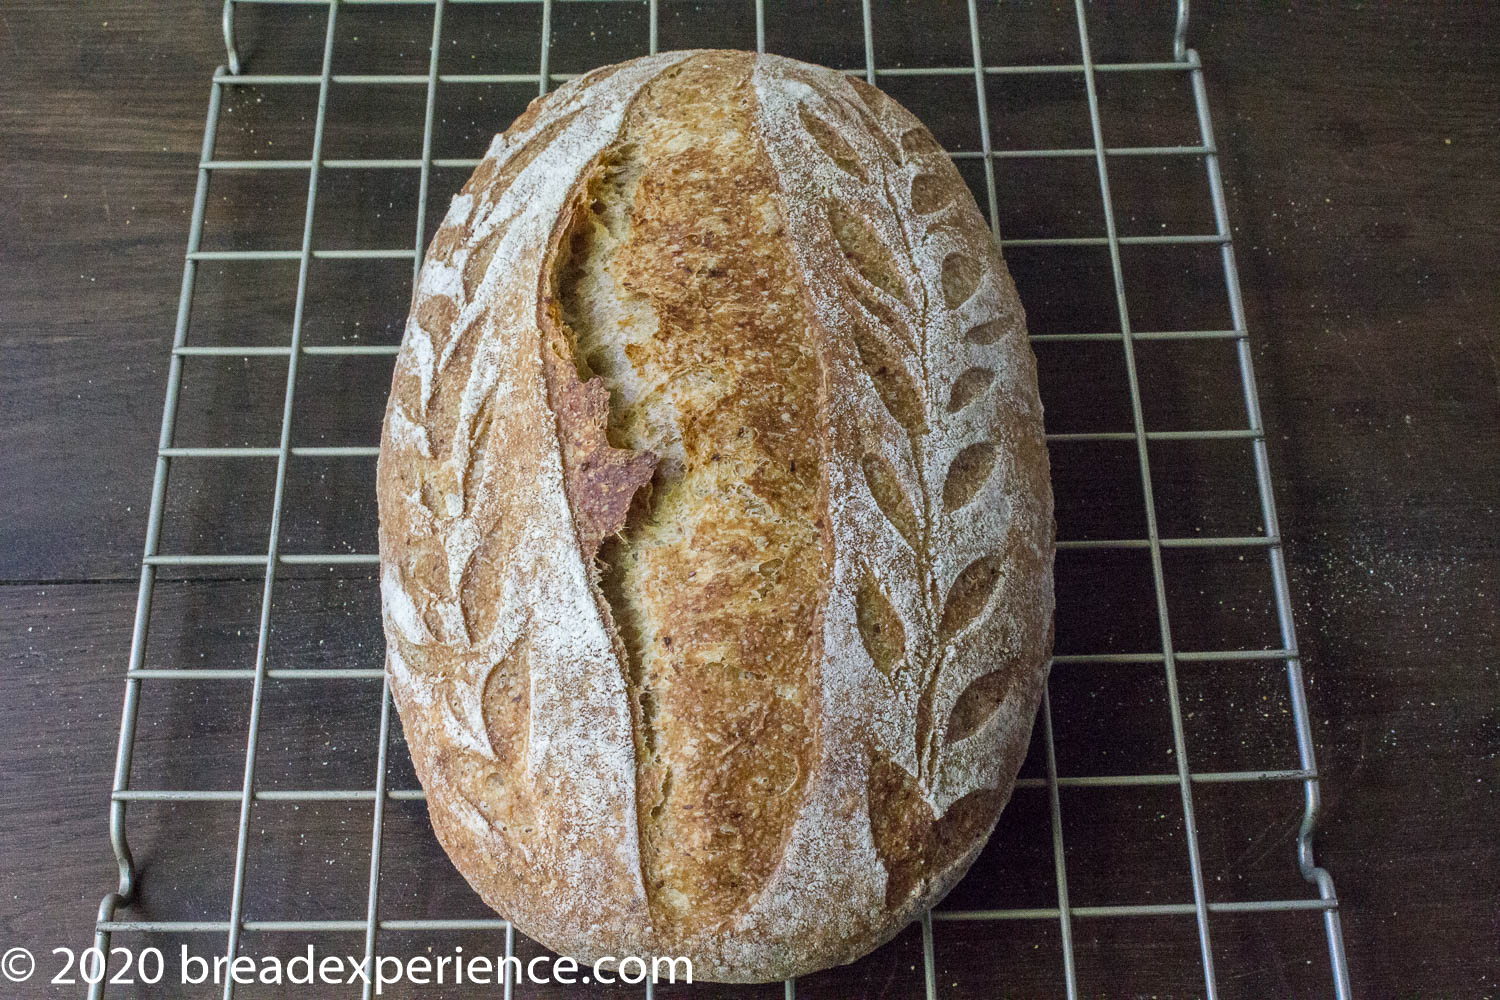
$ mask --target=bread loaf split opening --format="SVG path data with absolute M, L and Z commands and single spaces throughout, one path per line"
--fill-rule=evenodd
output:
M 820 361 L 787 246 L 774 176 L 756 138 L 748 62 L 725 53 L 704 53 L 663 74 L 639 96 L 616 143 L 590 170 L 555 247 L 552 268 L 555 361 L 567 360 L 566 381 L 607 389 L 607 415 L 600 414 L 609 446 L 619 455 L 650 456 L 655 469 L 595 548 L 584 547 L 622 652 L 636 730 L 636 808 L 643 880 L 656 928 L 711 929 L 752 905 L 780 859 L 815 755 L 817 619 L 828 561 L 819 524 L 823 463 L 818 425 L 824 407 Z M 576 521 L 592 501 L 569 487 Z M 567 467 L 567 419 L 555 404 Z
M 651 815 L 658 816 L 670 785 L 670 770 L 660 765 L 657 752 L 656 701 L 645 665 L 652 639 L 650 619 L 631 580 L 631 541 L 652 518 L 656 501 L 666 495 L 682 470 L 681 445 L 673 416 L 653 406 L 650 422 L 630 419 L 650 390 L 636 373 L 626 350 L 656 336 L 659 322 L 647 298 L 624 288 L 615 263 L 624 242 L 643 169 L 636 146 L 624 141 L 608 149 L 590 175 L 556 259 L 557 304 L 579 381 L 600 379 L 610 394 L 604 429 L 611 447 L 655 455 L 658 461 L 651 480 L 633 495 L 621 529 L 605 537 L 594 556 L 594 576 L 625 654 L 626 679 L 634 700 L 638 756 L 659 785 Z

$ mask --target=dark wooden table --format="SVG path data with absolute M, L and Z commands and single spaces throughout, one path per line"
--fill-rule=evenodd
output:
M 1291 573 L 1327 806 L 1317 852 L 1337 880 L 1356 995 L 1476 997 L 1500 995 L 1500 529 L 1500 8 L 1488 4 L 1430 3 L 1268 12 L 1257 5 L 1213 4 L 1196 13 L 1190 39 L 1207 66 Z M 87 946 L 97 903 L 116 878 L 106 834 L 108 795 L 156 437 L 210 73 L 222 58 L 216 4 L 10 3 L 0 13 L 0 167 L 0 671 L 0 947 Z M 309 882 L 349 897 L 361 918 L 369 820 L 368 807 L 257 812 L 252 849 L 284 852 L 254 880 L 255 900 L 312 898 Z M 239 786 L 244 705 L 205 688 L 175 696 L 142 720 L 139 780 Z M 226 879 L 221 853 L 237 812 L 184 806 L 133 811 L 146 913 L 223 919 L 181 902 Z M 331 684 L 308 707 L 291 690 L 268 693 L 265 781 L 307 782 L 367 764 L 345 733 L 370 728 L 379 693 Z M 253 649 L 258 581 L 162 585 L 163 656 L 223 665 Z M 299 605 L 275 640 L 315 663 L 323 635 L 370 628 L 369 579 L 290 574 L 284 599 Z M 1307 979 L 1292 965 L 1323 960 L 1315 921 L 1297 946 L 1249 924 L 1225 961 L 1224 996 L 1294 994 Z M 427 915 L 480 911 L 431 847 L 386 876 L 386 899 L 427 907 Z M 1189 996 L 1197 956 L 1189 946 L 1090 958 L 1131 971 L 1120 992 Z M 1166 56 L 1165 19 L 1131 10 L 1097 10 L 1097 33 L 1134 58 Z M 955 980 L 996 961 L 991 988 L 1034 959 L 958 931 L 938 973 Z M 910 996 L 914 946 L 908 933 L 857 979 L 870 995 Z M 253 323 L 280 292 L 227 289 L 209 300 L 222 315 Z M 1287 845 L 1298 811 L 1281 809 L 1267 824 L 1269 863 L 1293 873 Z M 344 292 L 378 334 L 399 330 L 401 307 Z M 264 386 L 232 367 L 217 384 L 221 416 Z M 508 117 L 495 109 L 447 138 L 476 150 Z M 277 847 L 276 826 L 324 837 L 317 850 Z M 422 836 L 421 809 L 393 808 L 386 821 Z M 593 49 L 575 40 L 567 57 L 587 62 Z M 316 520 L 296 529 L 327 545 Z M 807 18 L 810 39 L 832 30 Z M 314 901 L 299 916 L 332 915 Z

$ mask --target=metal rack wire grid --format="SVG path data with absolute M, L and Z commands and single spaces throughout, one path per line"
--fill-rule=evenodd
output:
M 227 0 L 222 11 L 228 58 L 212 80 L 171 357 L 127 677 L 109 824 L 121 882 L 100 904 L 95 944 L 106 952 L 118 935 L 177 936 L 234 958 L 252 934 L 270 948 L 321 934 L 367 959 L 460 936 L 498 955 L 538 949 L 455 887 L 438 892 L 440 860 L 393 888 L 394 825 L 430 861 L 436 854 L 381 670 L 372 546 L 326 543 L 346 514 L 373 541 L 367 479 L 402 317 L 373 308 L 375 330 L 319 313 L 330 266 L 384 266 L 387 284 L 405 293 L 449 191 L 479 160 L 438 155 L 434 139 L 453 119 L 483 118 L 463 140 L 475 151 L 510 118 L 444 100 L 472 87 L 541 93 L 577 72 L 558 72 L 559 33 L 589 30 L 581 50 L 601 62 L 657 50 L 666 34 L 767 50 L 826 61 L 891 91 L 924 117 L 946 111 L 960 125 L 941 135 L 999 235 L 1032 319 L 1059 497 L 1058 647 L 1030 758 L 992 846 L 951 899 L 870 960 L 882 976 L 910 970 L 913 996 L 1010 994 L 1024 954 L 1030 989 L 1069 997 L 1131 991 L 1119 967 L 1126 946 L 1191 977 L 1164 986 L 1176 995 L 1231 996 L 1222 964 L 1269 936 L 1318 940 L 1318 992 L 1350 997 L 1335 887 L 1312 853 L 1320 800 L 1310 724 L 1225 197 L 1199 56 L 1185 45 L 1187 2 L 1177 3 L 1171 60 L 1096 61 L 1089 27 L 1108 11 L 1000 12 L 975 0 L 912 12 L 866 0 L 826 11 L 834 48 L 800 52 L 796 24 L 812 15 L 751 0 L 706 5 L 579 0 Z M 206 853 L 201 880 L 152 872 L 185 915 L 162 918 L 130 853 L 126 816 L 132 805 L 173 811 L 174 839 Z M 366 92 L 393 117 L 406 94 L 421 128 L 418 156 L 331 156 L 330 127 L 358 133 L 368 120 L 339 120 L 344 98 Z M 318 901 L 315 918 L 278 912 L 315 873 L 274 845 L 277 836 L 306 842 L 320 808 L 336 809 L 340 844 L 324 862 L 354 870 L 336 903 Z M 258 102 L 315 93 L 304 150 L 267 140 L 242 154 L 223 151 L 228 116 Z M 208 277 L 224 288 L 214 305 L 264 298 L 278 279 L 291 292 L 290 326 L 267 342 L 213 331 L 193 302 Z M 236 38 L 237 9 L 276 6 L 256 21 L 321 40 L 313 66 L 245 73 Z M 237 180 L 305 191 L 297 245 L 275 245 L 256 196 L 220 214 Z M 322 747 L 295 746 L 273 725 L 336 685 L 344 702 L 367 698 L 350 723 L 313 719 Z M 360 226 L 336 240 L 319 226 L 319 206 L 341 195 L 344 176 L 359 178 L 344 217 L 396 217 L 405 241 L 367 239 Z M 1107 144 L 1106 128 L 1123 132 L 1177 88 L 1186 131 L 1174 142 Z M 189 661 L 194 635 L 231 628 L 244 640 L 245 665 Z M 776 987 L 778 996 L 857 995 L 860 965 Z M 1002 60 L 1014 19 L 1052 16 L 1032 32 L 1063 60 Z M 359 31 L 400 23 L 399 72 L 371 72 Z M 333 431 L 294 435 L 294 423 L 335 418 L 356 383 L 365 402 L 352 444 Z M 145 755 L 169 744 L 192 758 L 186 771 L 153 766 Z M 372 364 L 369 377 L 318 379 L 317 364 Z M 416 219 L 398 210 L 380 178 L 402 177 Z M 1021 135 L 1039 107 L 1051 113 L 1040 144 Z M 318 653 L 284 656 L 275 645 L 289 631 Z M 147 690 L 177 707 L 159 732 Z M 229 365 L 197 390 L 185 367 Z M 1190 449 L 1229 449 L 1235 475 Z M 1293 849 L 1301 892 L 1266 874 L 1291 869 Z M 1162 263 L 1153 250 L 1199 255 L 1188 265 Z M 353 607 L 329 628 L 331 592 Z M 767 995 L 707 985 L 694 995 Z M 268 755 L 284 749 L 300 762 L 278 769 Z M 218 443 L 260 427 L 268 439 Z M 502 995 L 544 995 L 507 980 Z M 275 406 L 257 422 L 245 413 L 267 399 Z M 310 329 L 332 322 L 343 332 L 331 339 Z M 305 511 L 333 497 L 312 527 Z M 258 536 L 265 548 L 236 549 L 235 541 Z M 257 495 L 241 512 L 222 499 Z M 945 936 L 965 959 L 942 956 Z M 1173 947 L 1196 953 L 1174 967 Z M 323 771 L 298 757 L 326 755 Z M 987 982 L 958 981 L 990 967 Z

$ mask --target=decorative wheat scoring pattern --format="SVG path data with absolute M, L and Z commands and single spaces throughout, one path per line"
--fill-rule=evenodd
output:
M 514 906 L 530 892 L 515 866 L 475 866 L 480 856 L 525 857 L 527 871 L 566 871 L 577 892 L 577 920 L 599 925 L 644 905 L 633 816 L 619 804 L 633 800 L 635 763 L 625 682 L 617 672 L 595 668 L 614 654 L 609 635 L 599 616 L 569 510 L 554 417 L 548 406 L 535 297 L 547 276 L 549 238 L 582 172 L 617 135 L 630 100 L 649 80 L 681 57 L 668 55 L 594 73 L 535 103 L 491 149 L 450 207 L 424 262 L 393 381 L 378 472 L 381 512 L 382 587 L 390 684 L 440 836 L 488 901 Z M 588 839 L 600 845 L 588 853 L 573 848 Z
M 887 756 L 907 771 L 936 816 L 983 785 L 970 756 L 955 752 L 958 744 L 979 732 L 1005 702 L 1014 676 L 1003 638 L 995 649 L 997 596 L 1004 588 L 1009 545 L 1015 541 L 1004 485 L 1011 464 L 1000 441 L 1007 404 L 995 401 L 995 386 L 1014 382 L 1009 346 L 995 347 L 1018 325 L 997 306 L 1000 291 L 989 261 L 991 235 L 965 201 L 958 172 L 927 130 L 877 90 L 854 82 L 836 89 L 822 84 L 799 91 L 796 121 L 834 170 L 813 167 L 806 173 L 821 190 L 823 215 L 848 321 L 835 337 L 845 337 L 873 401 L 858 411 L 861 484 L 884 526 L 873 525 L 876 535 L 895 534 L 864 553 L 853 596 L 855 622 L 861 643 L 908 723 L 886 727 Z
M 521 331 L 497 327 L 496 293 L 501 270 L 511 267 L 551 229 L 546 206 L 562 199 L 557 164 L 586 159 L 575 148 L 607 142 L 581 115 L 580 92 L 612 71 L 607 69 L 537 101 L 493 147 L 453 201 L 429 248 L 396 370 L 387 421 L 385 469 L 411 528 L 383 569 L 383 589 L 391 623 L 391 661 L 399 689 L 430 708 L 444 726 L 444 740 L 480 762 L 496 762 L 516 772 L 526 764 L 527 726 L 499 741 L 489 722 L 498 678 L 511 677 L 528 662 L 529 610 L 508 608 L 493 595 L 504 592 L 508 563 L 507 537 L 494 531 L 495 524 L 515 519 L 503 479 L 521 474 L 509 450 L 497 448 L 496 436 L 514 432 L 504 402 L 519 366 L 513 355 L 526 341 Z M 431 670 L 426 648 L 445 649 L 453 659 L 442 671 Z
M 818 756 L 776 875 L 741 916 L 743 929 L 783 948 L 814 925 L 852 942 L 878 907 L 908 916 L 979 842 L 1005 798 L 1037 702 L 1049 590 L 1044 447 L 1018 308 L 1008 281 L 952 163 L 916 120 L 878 92 L 833 73 L 765 56 L 756 63 L 757 126 L 782 188 L 783 222 L 818 324 L 827 395 L 827 520 L 836 548 L 823 620 Z M 618 136 L 630 99 L 681 53 L 633 62 L 563 87 L 496 143 L 434 237 L 399 360 L 381 453 L 382 577 L 391 683 L 437 825 L 465 849 L 454 854 L 489 900 L 531 899 L 524 872 L 567 873 L 570 922 L 613 927 L 647 910 L 635 816 L 637 765 L 627 689 L 606 630 L 573 532 L 533 301 L 545 277 L 547 241 L 582 171 Z M 526 866 L 474 864 L 484 857 L 525 858 Z M 868 804 L 862 824 L 850 803 Z

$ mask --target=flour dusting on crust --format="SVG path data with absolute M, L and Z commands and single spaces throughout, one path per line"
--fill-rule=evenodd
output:
M 610 926 L 642 905 L 633 808 L 634 754 L 624 683 L 576 543 L 540 366 L 535 303 L 546 242 L 583 169 L 614 139 L 633 94 L 680 55 L 637 62 L 591 88 L 570 84 L 545 100 L 530 129 L 497 137 L 484 162 L 497 175 L 535 138 L 587 102 L 589 114 L 573 116 L 500 192 L 483 187 L 455 197 L 420 278 L 396 371 L 381 460 L 383 594 L 393 689 L 429 798 L 429 805 L 445 845 L 457 855 L 508 854 L 519 848 L 547 873 L 532 885 L 569 901 L 555 919 L 561 927 Z M 525 760 L 496 761 L 483 706 L 486 684 L 524 634 L 531 648 Z M 536 804 L 523 828 L 500 831 L 486 813 L 487 798 L 508 793 L 523 781 Z M 482 570 L 490 586 L 465 605 L 467 577 Z M 488 633 L 474 634 L 471 618 L 493 621 Z M 473 263 L 482 251 L 490 257 L 481 271 Z
M 598 70 L 538 102 L 492 146 L 432 241 L 398 359 L 379 463 L 382 593 L 391 684 L 437 834 L 455 863 L 489 903 L 546 945 L 587 960 L 605 954 L 689 954 L 699 978 L 738 981 L 785 978 L 858 958 L 943 896 L 976 856 L 1008 795 L 1028 742 L 1049 655 L 1052 602 L 1052 508 L 1034 367 L 1016 294 L 989 231 L 951 162 L 914 117 L 879 91 L 826 68 L 749 53 L 669 53 Z M 632 107 L 663 73 L 681 73 L 685 64 L 749 84 L 713 98 L 752 111 L 753 140 L 764 151 L 767 230 L 793 265 L 815 345 L 822 411 L 802 432 L 821 447 L 826 561 L 813 641 L 821 648 L 808 705 L 811 744 L 775 865 L 729 917 L 653 926 L 652 885 L 643 877 L 641 824 L 657 821 L 636 798 L 645 711 L 591 559 L 581 552 L 549 390 L 540 314 L 550 292 L 547 256 L 588 177 L 618 144 Z M 678 766 L 709 766 L 717 747 L 679 747 Z M 740 173 L 705 148 L 698 170 Z M 764 689 L 764 679 L 746 672 L 747 691 Z
M 1051 609 L 1051 508 L 1045 468 L 1016 463 L 1020 451 L 1040 454 L 1040 424 L 1014 420 L 996 397 L 1039 419 L 1034 370 L 1013 288 L 972 201 L 954 197 L 945 211 L 921 215 L 909 195 L 918 176 L 959 183 L 945 157 L 899 156 L 903 136 L 925 128 L 898 104 L 837 74 L 778 57 L 762 57 L 755 76 L 765 143 L 780 176 L 790 241 L 825 339 L 825 368 L 829 382 L 828 515 L 837 555 L 824 611 L 822 760 L 787 848 L 782 871 L 744 921 L 801 929 L 830 923 L 839 938 L 854 938 L 865 913 L 887 901 L 887 875 L 871 835 L 871 813 L 890 808 L 931 808 L 938 821 L 963 796 L 1011 785 L 1021 762 L 1038 699 Z M 904 636 L 900 668 L 883 675 L 861 634 L 858 600 L 866 578 L 899 614 Z M 869 758 L 849 748 L 849 732 L 873 726 L 880 752 L 911 775 L 923 801 L 885 804 L 868 799 Z M 961 632 L 944 636 L 941 623 L 965 567 L 1004 551 L 1009 561 Z M 998 671 L 1008 671 L 1003 692 L 976 731 L 953 743 L 945 739 L 952 707 L 974 683 Z M 993 442 L 1000 458 L 957 510 L 944 510 L 943 492 L 959 454 L 980 442 Z M 920 529 L 908 540 L 876 499 L 861 460 L 873 451 L 896 475 Z M 959 374 L 980 367 L 992 374 L 985 392 L 949 413 L 947 388 Z M 920 398 L 893 408 L 874 383 L 895 367 L 905 367 Z M 947 858 L 915 901 L 929 906 L 969 864 L 969 858 Z M 852 216 L 891 253 L 877 260 L 837 228 Z M 887 350 L 876 369 L 852 332 L 861 328 Z M 1004 331 L 989 344 L 971 344 L 964 332 L 984 325 Z M 954 290 L 952 271 L 961 265 L 978 275 Z

